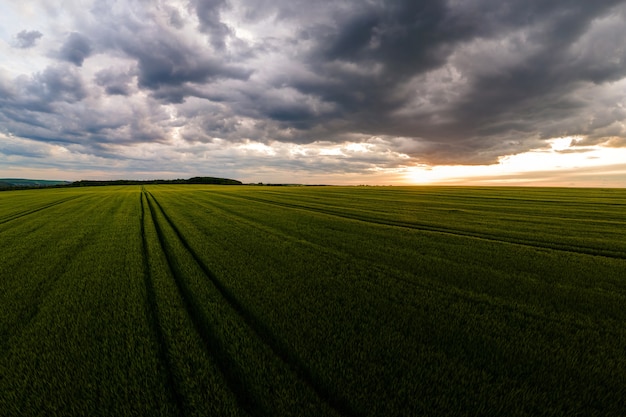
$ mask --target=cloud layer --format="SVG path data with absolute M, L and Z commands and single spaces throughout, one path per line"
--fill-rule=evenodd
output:
M 110 161 L 109 168 L 121 165 L 129 172 L 144 172 L 158 147 L 170 171 L 195 172 L 231 167 L 230 175 L 278 167 L 296 172 L 363 172 L 419 165 L 496 163 L 501 157 L 544 147 L 550 138 L 573 136 L 572 148 L 594 145 L 625 147 L 626 8 L 623 1 L 459 0 L 332 1 L 164 0 L 154 2 L 106 1 L 34 2 L 28 7 L 15 4 L 1 6 L 4 46 L 0 75 L 0 134 L 43 147 L 59 146 L 76 155 Z M 0 142 L 0 154 L 15 156 L 16 150 Z

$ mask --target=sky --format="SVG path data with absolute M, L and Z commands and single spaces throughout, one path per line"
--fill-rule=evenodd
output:
M 626 188 L 626 2 L 610 0 L 336 0 L 332 1 L 272 0 L 3 0 L 0 4 L 0 177 L 72 180 L 182 178 L 200 175 L 232 178 L 255 183 L 534 185 Z

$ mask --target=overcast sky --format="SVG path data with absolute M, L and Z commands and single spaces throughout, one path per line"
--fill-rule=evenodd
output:
M 0 176 L 58 179 L 113 178 L 174 178 L 202 175 L 223 176 L 253 182 L 389 183 L 474 180 L 490 183 L 523 181 L 569 185 L 609 185 L 626 187 L 626 2 L 605 0 L 403 0 L 399 1 L 203 0 L 179 1 L 117 0 L 5 0 L 0 3 Z

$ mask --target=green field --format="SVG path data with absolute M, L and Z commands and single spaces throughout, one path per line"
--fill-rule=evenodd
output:
M 626 190 L 590 189 L 410 187 L 286 187 L 156 185 L 29 190 L 0 193 L 0 416 L 626 416 Z

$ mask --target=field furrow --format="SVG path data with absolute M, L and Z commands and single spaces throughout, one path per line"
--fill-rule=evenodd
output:
M 258 415 L 253 401 L 249 396 L 248 392 L 242 389 L 244 385 L 240 375 L 242 371 L 238 369 L 240 364 L 230 359 L 221 340 L 216 335 L 198 302 L 187 284 L 182 270 L 172 252 L 171 247 L 166 240 L 165 233 L 155 214 L 154 198 L 148 194 L 148 202 L 161 247 L 167 260 L 168 268 L 172 273 L 177 289 L 189 318 L 193 324 L 195 331 L 201 338 L 208 352 L 214 356 L 223 376 L 231 391 L 237 396 L 237 404 L 253 415 Z
M 190 245 L 171 220 L 159 205 L 160 210 L 178 237 L 208 278 L 219 292 L 220 294 L 252 330 L 258 338 L 262 340 L 282 362 L 283 362 L 322 399 L 326 401 L 330 406 L 344 415 L 356 415 L 357 413 L 345 400 L 320 382 L 306 365 L 275 336 L 273 331 L 266 324 L 261 321 L 225 286 L 219 280 L 207 267 L 196 251 Z M 325 252 L 319 247 L 321 255 Z
M 148 298 L 147 302 L 152 303 L 153 325 L 156 329 L 162 352 L 166 354 L 166 358 L 161 360 L 168 373 L 168 387 L 183 415 L 190 416 L 216 415 L 231 416 L 248 415 L 222 371 L 222 364 L 209 347 L 213 339 L 202 325 L 201 320 L 193 308 L 191 299 L 173 261 L 173 256 L 165 242 L 160 224 L 147 193 L 142 193 L 142 199 L 145 203 L 144 209 L 146 252 L 151 284 L 147 284 L 154 290 L 154 300 Z
M 342 248 L 316 241 L 315 236 L 298 236 L 294 230 L 274 221 L 270 226 L 262 219 L 267 216 L 264 211 L 262 216 L 254 216 L 255 210 L 250 208 L 225 204 L 223 195 L 221 199 L 213 199 L 208 203 L 197 200 L 196 204 L 204 208 L 210 207 L 221 219 L 228 219 L 231 224 L 243 225 L 266 235 L 271 235 L 273 239 L 304 247 L 307 252 L 312 252 L 327 259 L 336 258 L 341 262 L 347 263 L 351 262 L 368 266 L 372 276 L 384 277 L 384 279 L 371 283 L 380 287 L 381 291 L 390 286 L 401 286 L 404 291 L 426 291 L 448 297 L 454 297 L 475 303 L 485 303 L 495 308 L 501 308 L 507 311 L 515 310 L 532 318 L 562 323 L 566 321 L 573 327 L 589 327 L 593 325 L 578 321 L 575 317 L 556 317 L 547 309 L 538 309 L 536 304 L 532 306 L 516 304 L 511 304 L 510 299 L 501 294 L 490 291 L 490 297 L 484 297 L 485 287 L 479 291 L 475 288 L 463 288 L 459 283 L 437 277 L 435 272 L 413 266 L 407 269 L 402 267 L 408 265 L 387 261 L 388 257 L 381 257 L 379 248 L 374 256 L 369 256 L 362 246 L 356 250 L 349 252 Z M 612 302 L 626 302 L 626 294 L 611 293 Z M 402 249 L 399 245 L 391 250 L 396 253 L 400 253 Z M 478 271 L 476 275 L 489 275 L 490 271 Z M 599 290 L 595 287 L 588 295 L 593 296 Z M 597 305 L 590 308 L 601 310 L 603 305 Z M 566 299 L 568 294 L 559 294 L 559 298 Z M 368 236 L 376 236 L 376 232 L 368 231 Z M 445 258 L 437 258 L 437 262 L 444 263 Z M 362 233 L 359 233 L 353 240 L 359 240 Z M 345 242 L 349 237 L 343 236 L 341 240 Z M 494 277 L 482 277 L 492 281 Z M 611 316 L 610 312 L 606 312 L 607 317 Z M 607 296 L 606 291 L 599 291 Z M 389 235 L 386 240 L 392 240 Z M 512 281 L 511 276 L 507 280 Z
M 183 413 L 183 400 L 181 396 L 180 391 L 176 384 L 171 357 L 168 351 L 166 337 L 159 318 L 159 310 L 150 266 L 151 260 L 149 249 L 148 237 L 146 233 L 146 222 L 153 222 L 152 218 L 147 219 L 146 214 L 147 209 L 145 206 L 147 203 L 143 190 L 140 195 L 141 217 L 142 255 L 144 266 L 144 280 L 146 296 L 146 311 L 153 335 L 157 342 L 157 349 L 159 362 L 166 376 L 164 382 L 167 392 L 170 396 L 170 399 L 176 406 L 177 415 Z
M 26 210 L 0 217 L 0 225 L 7 223 L 11 221 L 16 220 L 29 215 L 34 214 L 46 209 L 65 203 L 80 197 L 81 196 L 71 196 L 66 198 L 34 208 L 31 208 Z
M 174 273 L 179 290 L 184 299 L 190 316 L 194 321 L 197 331 L 204 339 L 208 349 L 215 356 L 230 387 L 238 396 L 240 405 L 253 415 L 272 415 L 278 412 L 281 415 L 332 415 L 332 408 L 345 415 L 352 415 L 353 411 L 317 387 L 306 369 L 292 354 L 281 347 L 265 324 L 261 322 L 235 298 L 198 256 L 153 196 L 148 194 L 152 214 L 155 219 L 161 216 L 171 231 L 170 237 L 178 240 L 181 246 L 180 250 L 185 252 L 201 273 L 199 278 L 210 284 L 215 293 L 205 293 L 203 297 L 193 290 L 189 284 L 179 259 L 174 258 L 172 244 L 167 240 L 159 222 L 155 222 L 168 262 Z M 243 369 L 241 361 L 242 356 L 251 359 L 250 355 L 256 356 L 256 360 L 269 366 L 267 370 Z M 210 312 L 215 316 L 209 319 L 206 314 L 206 305 L 202 306 L 201 300 L 212 302 L 217 309 Z M 227 330 L 216 331 L 215 326 L 230 327 L 232 331 L 240 334 L 229 335 Z M 240 347 L 227 343 L 234 335 L 239 343 L 247 341 Z M 269 386 L 263 387 L 255 385 L 263 381 Z M 283 396 L 291 390 L 288 401 Z M 224 315 L 221 317 L 216 314 L 220 311 Z
M 534 239 L 514 238 L 486 233 L 469 232 L 458 228 L 449 228 L 438 226 L 433 226 L 426 223 L 385 220 L 361 214 L 361 215 L 348 211 L 342 211 L 331 209 L 317 208 L 303 205 L 274 201 L 262 198 L 258 198 L 247 196 L 237 196 L 240 198 L 286 208 L 308 211 L 313 211 L 349 219 L 390 226 L 407 228 L 429 232 L 446 234 L 486 240 L 497 242 L 514 244 L 547 249 L 584 254 L 602 256 L 621 259 L 626 259 L 626 252 L 612 250 L 607 248 L 600 249 L 596 248 L 560 243 L 552 243 Z

